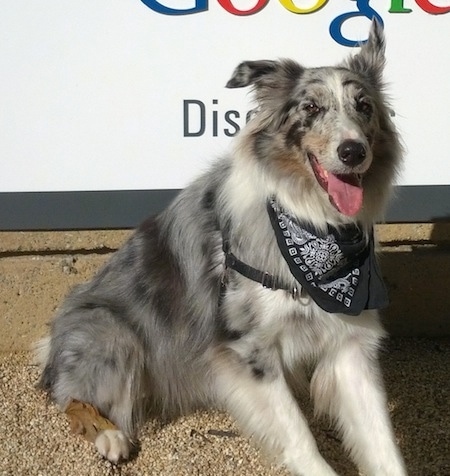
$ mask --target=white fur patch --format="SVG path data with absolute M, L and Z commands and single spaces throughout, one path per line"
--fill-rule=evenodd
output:
M 33 345 L 32 349 L 33 353 L 33 362 L 37 365 L 43 369 L 47 362 L 49 356 L 50 350 L 50 337 L 48 336 L 41 339 Z
M 114 430 L 108 429 L 99 433 L 95 441 L 95 446 L 101 455 L 113 463 L 118 463 L 119 461 L 128 459 L 130 450 L 130 445 L 129 441 L 123 433 L 119 430 Z

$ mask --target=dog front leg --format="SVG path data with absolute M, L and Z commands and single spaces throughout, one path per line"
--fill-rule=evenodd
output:
M 237 421 L 244 433 L 255 438 L 269 453 L 273 455 L 293 473 L 298 476 L 336 476 L 336 474 L 319 453 L 316 443 L 306 421 L 288 387 L 279 364 L 274 365 L 272 361 L 270 367 L 260 366 L 256 363 L 237 361 L 229 354 L 220 356 L 220 363 L 217 367 L 217 393 L 219 401 Z
M 368 476 L 405 476 L 407 473 L 394 436 L 387 408 L 387 401 L 375 352 L 370 351 L 368 347 L 361 344 L 356 337 L 345 341 L 337 351 L 331 352 L 320 361 L 312 378 L 311 387 L 317 413 L 329 413 L 336 422 L 342 433 L 343 441 L 352 458 L 361 470 Z

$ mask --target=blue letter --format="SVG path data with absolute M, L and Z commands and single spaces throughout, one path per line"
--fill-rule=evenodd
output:
M 195 0 L 195 6 L 192 8 L 184 9 L 180 9 L 182 10 L 171 8 L 161 4 L 158 0 L 141 0 L 146 6 L 158 13 L 169 15 L 183 15 L 197 13 L 208 10 L 208 0 Z
M 354 47 L 366 42 L 367 40 L 363 41 L 349 40 L 342 35 L 341 29 L 344 22 L 349 19 L 354 17 L 363 16 L 371 20 L 376 17 L 381 26 L 384 27 L 384 23 L 382 17 L 373 9 L 369 5 L 369 0 L 356 0 L 358 11 L 354 12 L 351 12 L 340 15 L 334 19 L 330 25 L 330 34 L 335 41 L 343 46 Z

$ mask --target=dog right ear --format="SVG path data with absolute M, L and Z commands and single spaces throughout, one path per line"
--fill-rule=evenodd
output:
M 232 75 L 232 76 L 225 86 L 228 88 L 236 88 L 245 87 L 255 83 L 266 75 L 276 72 L 278 63 L 276 61 L 264 60 L 258 61 L 247 61 L 243 62 L 237 66 Z
M 231 78 L 226 85 L 227 88 L 239 88 L 253 85 L 256 101 L 262 110 L 264 110 L 268 120 L 264 124 L 274 123 L 274 117 L 278 117 L 275 113 L 285 101 L 297 83 L 304 70 L 302 66 L 291 60 L 283 59 L 278 61 L 265 60 L 257 61 L 247 61 L 240 64 L 235 70 Z
M 227 88 L 239 88 L 253 85 L 258 102 L 266 102 L 271 100 L 280 96 L 285 96 L 294 86 L 304 71 L 303 67 L 294 61 L 286 59 L 282 59 L 278 61 L 267 60 L 253 61 L 247 61 L 240 64 L 234 71 L 232 76 L 226 85 Z

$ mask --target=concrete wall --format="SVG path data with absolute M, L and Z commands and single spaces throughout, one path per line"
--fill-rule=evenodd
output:
M 33 342 L 45 334 L 48 322 L 70 287 L 89 278 L 121 244 L 131 232 L 125 230 L 121 231 L 21 232 L 0 232 L 0 351 L 27 350 Z M 377 232 L 381 245 L 381 265 L 390 290 L 391 306 L 382 313 L 384 322 L 390 334 L 405 336 L 421 336 L 450 335 L 450 293 L 448 289 L 450 282 L 450 223 L 430 224 L 378 225 Z

